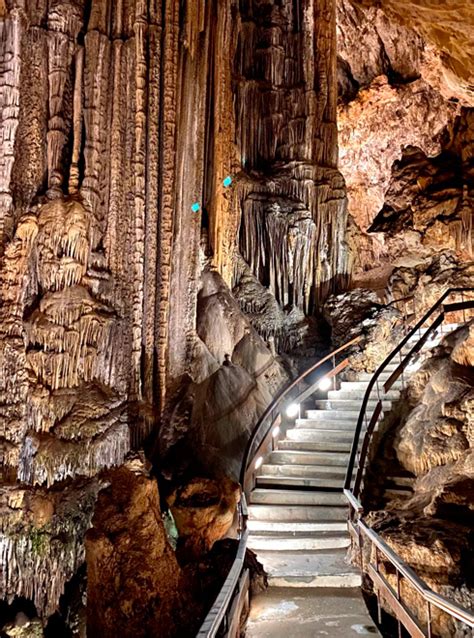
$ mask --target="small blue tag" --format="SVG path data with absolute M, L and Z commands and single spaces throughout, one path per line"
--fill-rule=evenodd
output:
M 192 204 L 191 208 L 192 212 L 196 213 L 199 212 L 200 208 L 201 208 L 199 203 L 197 202 L 196 202 Z
M 232 178 L 229 176 L 227 176 L 223 181 L 224 188 L 225 187 L 229 187 L 232 183 Z

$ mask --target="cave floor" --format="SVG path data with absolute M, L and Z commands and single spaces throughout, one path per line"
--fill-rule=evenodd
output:
M 359 589 L 303 588 L 287 588 L 273 587 L 253 598 L 245 638 L 305 638 L 317 636 L 323 636 L 327 638 L 349 638 L 359 636 L 381 636 L 370 616 L 361 593 Z

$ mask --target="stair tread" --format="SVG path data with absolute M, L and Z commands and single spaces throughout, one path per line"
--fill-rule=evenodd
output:
M 248 508 L 249 516 L 249 520 L 256 520 L 272 522 L 294 521 L 307 521 L 311 522 L 330 521 L 346 521 L 348 512 L 347 507 L 342 507 L 339 505 L 334 505 L 278 504 L 250 504 Z
M 295 519 L 288 521 L 275 521 L 261 520 L 257 518 L 249 520 L 247 524 L 249 531 L 254 532 L 272 531 L 274 533 L 293 531 L 297 532 L 302 531 L 308 532 L 325 531 L 332 531 L 347 532 L 347 524 L 346 520 L 337 521 L 331 520 L 312 521 Z
M 268 463 L 315 465 L 324 465 L 331 467 L 345 468 L 349 460 L 349 453 L 330 453 L 305 451 L 297 450 L 293 451 L 281 450 L 275 450 L 269 455 Z M 294 458 L 297 462 L 295 463 Z
M 346 467 L 342 465 L 338 466 L 331 465 L 313 464 L 308 465 L 302 464 L 272 463 L 265 463 L 261 468 L 262 475 L 268 473 L 272 475 L 276 475 L 291 476 L 291 472 L 293 472 L 295 476 L 300 476 L 316 474 L 341 476 L 346 474 Z M 297 474 L 297 472 L 301 472 L 304 474 Z M 290 472 L 290 474 L 286 474 L 286 472 Z
M 297 531 L 299 530 L 277 532 L 277 530 L 270 530 L 266 531 L 251 531 L 248 538 L 271 538 L 294 539 L 317 538 L 338 538 L 336 539 L 343 538 L 347 539 L 349 538 L 347 530 L 331 530 Z
M 257 487 L 250 493 L 250 504 L 256 504 L 260 503 L 265 504 L 283 502 L 288 505 L 317 504 L 345 507 L 347 507 L 342 491 L 331 492 L 325 491 L 311 491 L 292 489 L 287 490 L 282 488 L 261 488 Z
M 325 488 L 343 488 L 344 482 L 344 477 L 342 476 L 338 478 L 330 478 L 324 477 L 320 478 L 314 477 L 302 477 L 280 476 L 258 476 L 256 480 L 257 482 L 257 486 L 262 487 L 266 485 L 292 486 L 301 486 Z
M 333 550 L 323 550 L 315 552 L 300 552 L 282 551 L 276 552 L 260 550 L 258 553 L 258 560 L 263 563 L 265 569 L 269 575 L 273 577 L 297 576 L 307 577 L 350 574 L 359 574 L 359 570 L 354 566 L 348 563 L 346 557 L 346 552 L 343 548 Z
M 345 452 L 349 453 L 351 449 L 351 443 L 349 440 L 345 441 L 328 441 L 330 440 L 322 441 L 297 441 L 285 439 L 281 439 L 278 444 L 281 450 L 297 450 L 310 452 L 313 451 L 323 451 L 329 453 L 333 452 L 337 454 L 341 452 Z

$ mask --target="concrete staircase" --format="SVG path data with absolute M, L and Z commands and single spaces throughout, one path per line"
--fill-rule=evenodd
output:
M 350 541 L 346 523 L 347 505 L 342 490 L 355 429 L 364 395 L 371 378 L 371 374 L 361 373 L 354 380 L 341 382 L 339 390 L 329 391 L 327 399 L 315 401 L 315 409 L 307 410 L 304 418 L 298 418 L 260 468 L 256 480 L 256 485 L 250 496 L 249 511 L 249 547 L 255 551 L 268 573 L 270 586 L 295 587 L 356 587 L 360 585 L 360 575 L 357 569 L 349 565 L 345 558 Z M 387 489 L 409 496 L 411 488 L 409 477 L 389 477 Z M 399 398 L 402 383 L 400 379 L 393 387 L 383 403 L 384 412 L 390 411 L 393 402 Z M 387 367 L 380 379 L 382 384 L 398 365 L 398 361 Z M 369 415 L 376 404 L 375 399 L 369 403 Z M 439 341 L 439 337 L 425 347 L 432 347 Z M 409 343 L 405 352 L 414 344 Z

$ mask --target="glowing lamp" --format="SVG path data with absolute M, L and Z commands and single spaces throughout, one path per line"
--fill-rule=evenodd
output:
M 327 377 L 323 377 L 319 383 L 320 384 L 318 386 L 320 390 L 324 391 L 328 390 L 331 386 L 332 384 L 331 379 Z
M 300 408 L 299 404 L 295 403 L 291 404 L 287 407 L 286 412 L 287 417 L 292 418 L 296 417 L 299 413 Z
M 258 457 L 258 458 L 255 463 L 255 469 L 259 469 L 263 463 L 263 458 L 262 456 Z
M 193 213 L 195 213 L 199 212 L 200 208 L 201 208 L 199 203 L 197 202 L 196 202 L 192 204 L 191 209 Z
M 280 432 L 280 428 L 281 427 L 277 426 L 273 429 L 272 433 L 272 437 L 275 438 Z
M 229 187 L 232 183 L 232 178 L 229 176 L 227 176 L 223 181 L 224 188 L 225 187 Z

